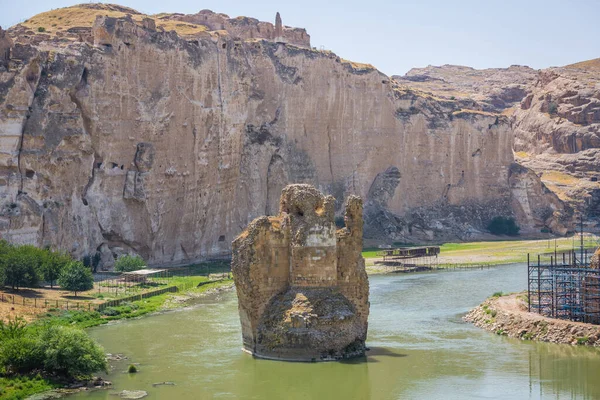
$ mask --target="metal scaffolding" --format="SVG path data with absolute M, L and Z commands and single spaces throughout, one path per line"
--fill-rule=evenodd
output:
M 591 255 L 586 250 L 577 255 L 576 249 L 566 253 L 555 253 L 551 255 L 537 255 L 537 261 L 532 261 L 528 254 L 528 288 L 529 310 L 548 317 L 598 324 L 600 323 L 600 270 L 590 268 L 590 261 Z

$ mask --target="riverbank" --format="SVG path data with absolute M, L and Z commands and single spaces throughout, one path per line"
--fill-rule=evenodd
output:
M 564 344 L 600 347 L 600 326 L 572 321 L 549 318 L 527 311 L 527 293 L 505 295 L 495 295 L 468 313 L 463 319 L 478 327 L 497 334 L 524 340 L 532 340 Z
M 505 240 L 482 242 L 454 243 L 447 243 L 440 246 L 440 253 L 437 259 L 437 266 L 441 268 L 450 268 L 454 266 L 467 267 L 475 267 L 522 263 L 527 261 L 527 254 L 541 254 L 568 251 L 579 246 L 579 237 L 562 238 L 541 240 Z M 376 266 L 376 262 L 383 259 L 376 254 L 382 249 L 369 248 L 362 252 L 366 261 L 367 271 L 369 274 L 390 272 L 384 267 Z M 585 235 L 584 240 L 584 247 L 589 250 L 598 247 L 600 240 L 599 236 Z
M 115 307 L 108 307 L 101 312 L 78 310 L 50 310 L 30 323 L 36 324 L 46 324 L 76 327 L 83 329 L 113 322 L 124 319 L 138 318 L 143 316 L 166 312 L 191 305 L 198 299 L 232 289 L 234 282 L 230 279 L 224 279 L 191 288 L 182 292 L 168 293 L 136 301 L 125 303 Z M 46 392 L 50 389 L 49 396 L 40 398 L 57 398 L 81 390 L 87 390 L 91 388 L 96 388 L 97 384 L 88 385 L 88 381 L 65 383 L 56 381 L 38 374 L 24 376 L 20 375 L 0 377 L 0 400 L 24 399 L 33 394 Z M 90 382 L 96 382 L 93 378 Z

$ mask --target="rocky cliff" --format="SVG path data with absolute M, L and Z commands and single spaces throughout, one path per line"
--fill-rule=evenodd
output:
M 120 252 L 137 252 L 153 264 L 183 263 L 230 252 L 229 242 L 256 216 L 276 214 L 281 189 L 289 183 L 309 183 L 336 197 L 335 212 L 341 217 L 343 200 L 353 193 L 365 199 L 365 234 L 383 241 L 477 238 L 494 215 L 516 215 L 524 232 L 537 232 L 544 227 L 563 233 L 564 206 L 531 171 L 515 163 L 511 122 L 506 116 L 433 95 L 394 81 L 371 67 L 344 61 L 334 54 L 272 40 L 250 39 L 187 22 L 168 31 L 157 16 L 147 16 L 115 6 L 85 6 L 44 13 L 0 34 L 0 54 L 4 54 L 0 68 L 0 234 L 9 240 L 64 248 L 79 256 L 100 251 L 107 267 Z
M 403 76 L 393 76 L 399 83 L 416 90 L 420 90 L 442 99 L 455 101 L 463 106 L 484 111 L 497 112 L 508 117 L 515 136 L 514 148 L 517 161 L 535 172 L 545 186 L 576 211 L 581 212 L 592 222 L 600 217 L 600 117 L 600 58 L 567 66 L 538 71 L 522 66 L 512 66 L 508 68 L 478 70 L 468 67 L 449 65 L 413 69 Z
M 516 155 L 520 162 L 536 171 L 551 190 L 587 218 L 599 220 L 600 216 L 600 128 L 600 59 L 560 68 L 553 68 L 541 71 L 535 85 L 514 113 L 515 145 Z

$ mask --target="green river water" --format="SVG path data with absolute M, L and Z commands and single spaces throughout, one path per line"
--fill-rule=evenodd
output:
M 80 393 L 73 397 L 95 399 L 115 399 L 114 394 L 124 389 L 148 391 L 148 399 L 600 399 L 600 351 L 596 349 L 522 341 L 494 335 L 461 321 L 461 316 L 496 291 L 519 291 L 526 288 L 526 267 L 522 265 L 506 265 L 484 270 L 444 271 L 402 275 L 370 276 L 371 312 L 369 319 L 368 358 L 344 362 L 314 363 L 290 363 L 255 359 L 241 351 L 241 337 L 235 292 L 228 292 L 202 300 L 193 307 L 137 320 L 124 321 L 90 330 L 90 334 L 104 346 L 107 352 L 125 354 L 130 360 L 114 363 L 114 369 L 106 378 L 114 383 L 113 390 Z M 139 363 L 139 374 L 123 373 L 130 362 Z M 163 381 L 175 382 L 175 386 L 152 386 Z

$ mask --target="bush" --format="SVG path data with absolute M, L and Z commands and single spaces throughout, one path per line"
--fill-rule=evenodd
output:
M 102 314 L 106 316 L 116 316 L 120 315 L 120 311 L 113 307 L 106 307 L 103 311 L 102 309 Z
M 14 317 L 16 318 L 10 319 L 6 322 L 0 319 L 0 342 L 5 339 L 11 339 L 20 337 L 24 335 L 26 331 L 26 324 L 25 320 L 21 317 Z
M 130 364 L 128 368 L 128 373 L 136 373 L 138 372 L 137 368 L 134 364 Z
M 491 222 L 488 224 L 487 228 L 489 232 L 495 235 L 503 235 L 516 236 L 519 234 L 520 228 L 512 217 L 505 217 L 499 216 L 493 218 Z
M 40 338 L 44 346 L 44 369 L 48 372 L 69 377 L 86 377 L 97 371 L 107 371 L 107 363 L 103 348 L 94 341 L 84 332 L 78 329 L 59 326 L 51 326 L 43 331 Z
M 47 325 L 26 325 L 22 319 L 16 318 L 6 323 L 0 321 L 0 374 L 10 375 L 19 373 L 24 374 L 43 369 L 47 373 L 54 374 L 70 378 L 86 377 L 95 372 L 107 370 L 107 364 L 104 354 L 104 350 L 83 331 L 75 328 Z
M 557 103 L 553 102 L 550 102 L 548 105 L 548 113 L 552 115 L 556 114 L 558 109 L 558 107 Z
M 27 373 L 35 370 L 41 368 L 44 359 L 43 350 L 43 346 L 37 335 L 28 332 L 21 336 L 13 338 L 7 338 L 0 341 L 0 365 L 4 370 L 5 374 Z
M 40 32 L 44 32 L 47 30 L 43 27 L 38 27 L 37 31 Z
M 77 297 L 77 292 L 89 290 L 93 288 L 93 276 L 89 268 L 85 267 L 82 262 L 73 261 L 65 266 L 59 278 L 59 285 L 66 290 L 73 291 Z
M 117 260 L 115 264 L 115 270 L 122 272 L 129 272 L 137 270 L 144 268 L 146 264 L 142 258 L 136 255 L 135 256 L 131 255 L 121 255 Z

